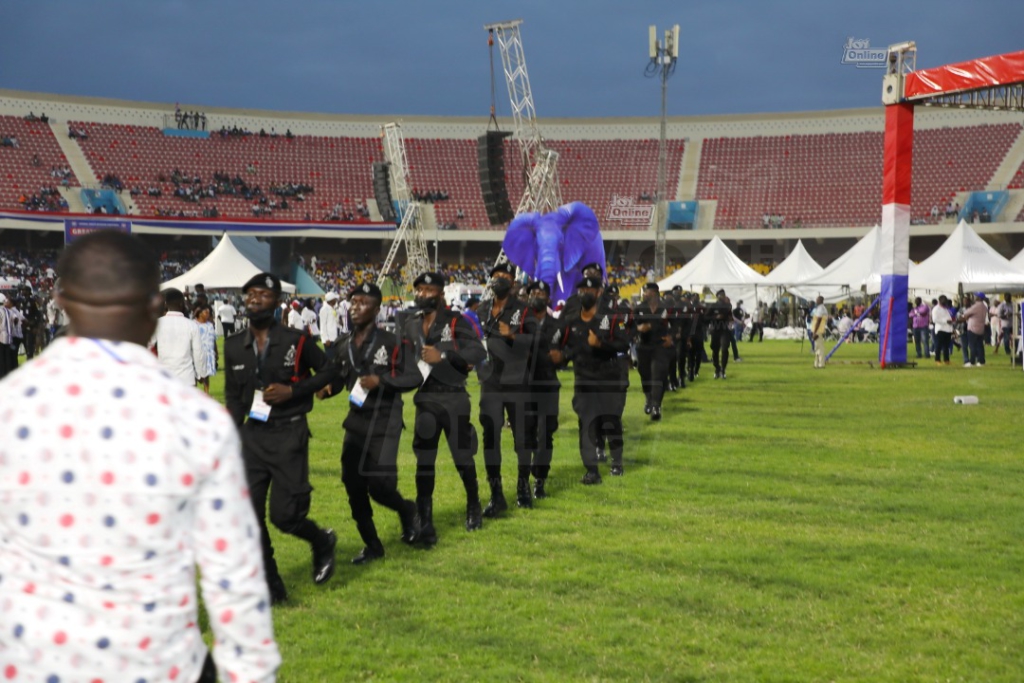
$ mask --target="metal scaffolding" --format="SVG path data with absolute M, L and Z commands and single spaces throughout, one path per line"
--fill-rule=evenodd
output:
M 404 139 L 400 124 L 392 122 L 382 127 L 383 148 L 385 159 L 389 164 L 392 195 L 397 202 L 402 219 L 391 247 L 377 278 L 378 286 L 390 276 L 396 258 L 402 244 L 405 245 L 407 270 L 413 278 L 430 269 L 430 264 L 420 215 L 421 205 L 412 198 Z

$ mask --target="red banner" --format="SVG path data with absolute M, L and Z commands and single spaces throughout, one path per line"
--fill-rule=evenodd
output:
M 905 76 L 904 98 L 915 99 L 989 87 L 1009 85 L 1024 82 L 1024 51 L 993 56 L 965 62 L 911 72 Z

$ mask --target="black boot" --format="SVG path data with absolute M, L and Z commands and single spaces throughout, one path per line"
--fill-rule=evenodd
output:
M 320 538 L 312 543 L 313 565 L 313 579 L 316 584 L 323 584 L 333 576 L 335 565 L 335 550 L 337 538 L 333 529 L 321 530 Z
M 537 499 L 542 499 L 547 497 L 545 486 L 546 478 L 537 478 L 535 482 L 534 489 L 534 497 Z
M 360 565 L 369 563 L 384 557 L 385 553 L 382 543 L 378 540 L 369 542 L 357 556 L 350 561 L 355 565 Z
M 402 512 L 400 512 L 400 516 L 402 528 L 401 541 L 410 545 L 416 543 L 421 532 L 421 521 L 417 505 L 412 501 L 405 501 Z
M 271 605 L 275 605 L 280 604 L 286 601 L 288 596 L 285 584 L 279 574 L 271 576 L 267 575 L 267 581 L 269 590 Z
M 508 506 L 502 490 L 502 480 L 500 476 L 497 477 L 489 477 L 488 481 L 491 491 L 491 499 L 483 511 L 483 516 L 489 518 L 496 518 L 503 512 L 507 510 Z
M 479 498 L 467 501 L 466 520 L 465 524 L 467 532 L 475 531 L 482 528 L 482 513 L 481 506 Z
M 417 498 L 416 503 L 421 526 L 418 541 L 425 546 L 429 547 L 435 545 L 438 539 L 432 520 L 432 498 Z
M 522 508 L 533 508 L 533 503 L 529 482 L 529 478 L 519 477 L 517 483 L 517 507 Z

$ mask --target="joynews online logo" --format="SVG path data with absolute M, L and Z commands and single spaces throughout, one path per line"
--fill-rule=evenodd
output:
M 851 64 L 858 68 L 867 68 L 878 69 L 885 68 L 888 52 L 887 48 L 870 48 L 870 40 L 848 37 L 843 49 L 841 64 Z

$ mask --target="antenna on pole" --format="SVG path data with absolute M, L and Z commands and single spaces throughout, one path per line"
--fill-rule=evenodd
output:
M 667 175 L 667 80 L 674 72 L 678 56 L 680 27 L 677 23 L 669 30 L 664 31 L 664 41 L 658 42 L 657 29 L 653 24 L 649 28 L 649 62 L 644 74 L 649 77 L 661 76 L 661 115 L 658 159 L 657 200 L 655 216 L 655 259 L 654 270 L 657 278 L 664 278 L 666 274 L 666 229 L 668 204 Z

